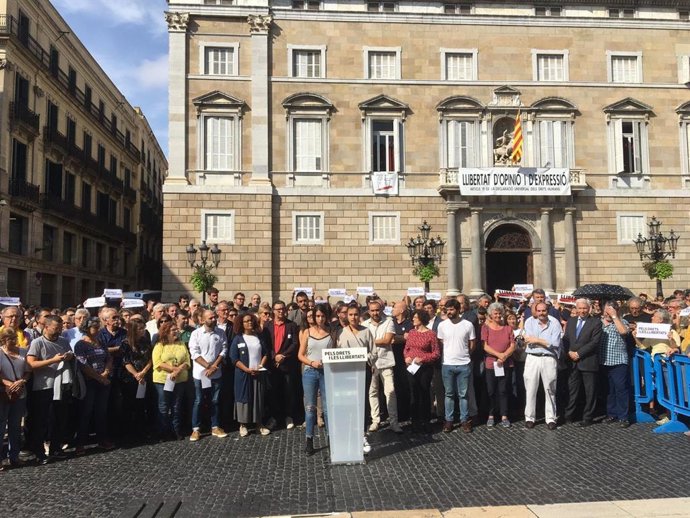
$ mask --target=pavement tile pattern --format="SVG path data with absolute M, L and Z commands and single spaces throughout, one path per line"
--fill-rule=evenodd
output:
M 61 517 L 134 517 L 144 505 L 148 510 L 164 504 L 176 516 L 229 516 L 234 517 L 366 511 L 448 509 L 462 507 L 528 505 L 683 497 L 678 481 L 687 480 L 690 441 L 682 435 L 653 435 L 653 425 L 634 425 L 626 431 L 615 425 L 598 424 L 584 429 L 570 424 L 551 432 L 542 424 L 529 431 L 519 422 L 510 429 L 489 430 L 482 425 L 469 435 L 457 429 L 446 435 L 438 428 L 433 435 L 395 434 L 386 429 L 368 436 L 373 449 L 364 465 L 331 466 L 323 439 L 315 439 L 316 455 L 305 457 L 303 430 L 280 430 L 264 438 L 254 434 L 240 440 L 236 431 L 224 440 L 205 436 L 198 442 L 180 441 L 118 449 L 107 453 L 93 450 L 86 455 L 41 466 L 32 465 L 0 473 L 0 507 L 4 516 Z

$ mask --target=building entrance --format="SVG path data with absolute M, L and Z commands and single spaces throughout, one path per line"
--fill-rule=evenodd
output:
M 487 292 L 492 295 L 496 289 L 511 289 L 514 284 L 528 284 L 533 283 L 533 259 L 531 239 L 528 233 L 518 225 L 506 224 L 498 227 L 490 233 L 486 241 L 486 284 Z

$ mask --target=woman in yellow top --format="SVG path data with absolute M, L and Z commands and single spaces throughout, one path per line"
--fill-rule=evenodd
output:
M 191 362 L 188 350 L 184 343 L 179 340 L 180 331 L 174 321 L 165 321 L 159 327 L 158 340 L 152 352 L 153 372 L 153 381 L 158 394 L 159 424 L 160 438 L 174 437 L 179 440 L 183 439 L 181 417 L 182 405 L 185 383 L 188 378 L 188 371 L 191 367 Z

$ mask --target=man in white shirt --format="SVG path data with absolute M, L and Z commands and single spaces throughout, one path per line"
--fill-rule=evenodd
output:
M 151 337 L 158 334 L 158 321 L 165 312 L 165 304 L 161 303 L 157 303 L 153 308 L 152 313 L 152 319 L 146 323 L 146 329 Z
M 74 327 L 63 331 L 62 337 L 68 339 L 72 351 L 74 351 L 75 344 L 85 335 L 79 330 L 86 322 L 90 315 L 89 310 L 82 308 L 76 310 L 74 317 Z
M 475 348 L 475 332 L 474 325 L 460 316 L 460 303 L 454 299 L 450 299 L 446 304 L 446 311 L 447 319 L 441 322 L 438 327 L 438 338 L 441 343 L 443 352 L 442 367 L 442 375 L 445 392 L 445 423 L 442 430 L 447 433 L 453 430 L 455 398 L 459 398 L 461 427 L 463 432 L 470 433 L 472 429 L 472 423 L 469 417 L 468 389 L 472 368 L 470 355 Z
M 379 430 L 380 422 L 379 391 L 382 380 L 391 429 L 396 433 L 403 433 L 398 421 L 397 400 L 394 385 L 394 377 L 393 372 L 395 365 L 395 359 L 392 348 L 395 332 L 392 319 L 385 316 L 382 311 L 382 304 L 377 300 L 371 300 L 368 305 L 369 319 L 363 322 L 363 326 L 368 328 L 374 338 L 374 344 L 377 358 L 375 364 L 369 389 L 369 399 L 372 422 L 369 428 L 370 433 Z
M 211 415 L 212 435 L 221 438 L 227 437 L 227 433 L 219 426 L 219 398 L 222 384 L 221 365 L 225 360 L 227 353 L 227 340 L 225 332 L 216 326 L 216 316 L 213 310 L 204 310 L 203 315 L 203 325 L 191 333 L 189 344 L 189 348 L 193 369 L 192 373 L 194 382 L 196 395 L 192 413 L 192 424 L 193 430 L 189 441 L 198 441 L 200 437 L 200 409 L 203 397 L 211 392 Z

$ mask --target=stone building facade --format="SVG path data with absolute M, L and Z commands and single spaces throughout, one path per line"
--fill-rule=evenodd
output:
M 104 288 L 141 289 L 160 288 L 162 235 L 162 185 L 167 169 L 166 159 L 142 111 L 130 105 L 50 2 L 41 0 L 7 0 L 0 3 L 0 216 L 0 296 L 20 297 L 23 303 L 51 306 L 71 306 L 89 297 L 102 294 Z
M 296 286 L 308 286 L 324 296 L 327 289 L 371 285 L 386 298 L 399 298 L 408 287 L 422 284 L 413 275 L 405 244 L 425 219 L 446 242 L 439 278 L 431 282 L 432 291 L 477 293 L 529 282 L 560 293 L 590 282 L 619 282 L 636 291 L 654 291 L 632 243 L 654 215 L 681 236 L 672 285 L 687 285 L 690 266 L 684 244 L 690 188 L 689 1 L 606 2 L 597 0 L 523 3 L 506 1 L 170 0 L 168 13 L 170 49 L 170 170 L 164 186 L 163 289 L 168 297 L 190 289 L 185 247 L 191 242 L 217 243 L 223 251 L 218 286 L 227 298 L 240 289 L 288 299 Z M 494 195 L 465 188 L 464 173 L 502 173 L 512 177 L 556 170 L 567 177 L 565 189 Z M 523 151 L 518 170 L 501 162 L 501 138 L 513 133 L 518 116 L 522 125 Z M 391 189 L 374 193 L 382 177 Z

